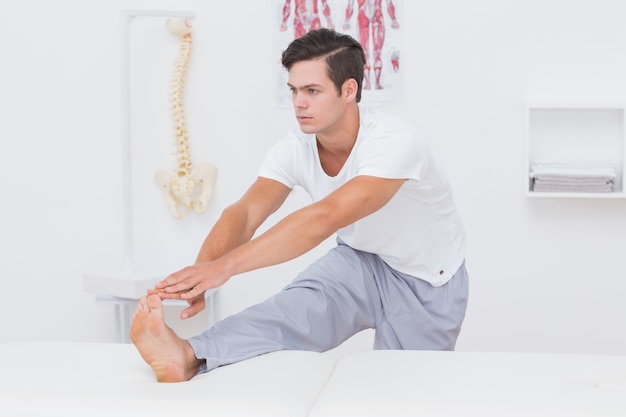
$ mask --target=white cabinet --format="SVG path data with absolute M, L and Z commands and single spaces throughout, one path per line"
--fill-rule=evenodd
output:
M 534 100 L 526 103 L 526 147 L 524 188 L 526 195 L 530 197 L 609 198 L 626 198 L 624 187 L 625 135 L 625 102 L 571 101 L 544 101 Z M 536 191 L 531 173 L 536 163 L 583 164 L 600 164 L 613 167 L 615 174 L 611 192 L 549 191 Z

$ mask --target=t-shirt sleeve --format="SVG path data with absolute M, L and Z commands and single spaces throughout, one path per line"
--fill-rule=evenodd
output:
M 292 188 L 298 184 L 294 163 L 298 160 L 296 156 L 297 148 L 294 140 L 284 139 L 272 146 L 266 155 L 260 167 L 258 174 L 260 177 L 272 179 L 282 183 L 289 188 Z
M 423 173 L 430 155 L 430 150 L 426 143 L 421 141 L 410 135 L 392 135 L 386 136 L 382 134 L 379 137 L 373 138 L 359 148 L 358 155 L 358 175 L 366 175 L 384 178 L 405 178 L 419 181 L 423 177 Z

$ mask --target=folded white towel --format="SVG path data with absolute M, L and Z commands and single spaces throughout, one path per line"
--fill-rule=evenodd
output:
M 614 179 L 616 176 L 616 170 L 612 164 L 604 162 L 585 162 L 572 162 L 568 163 L 546 162 L 537 162 L 531 167 L 530 174 L 531 179 L 539 177 L 550 178 L 566 177 L 571 178 L 603 178 Z
M 569 177 L 550 177 L 538 176 L 540 177 L 535 177 L 534 182 L 535 184 L 556 185 L 567 185 L 594 186 L 601 186 L 614 183 L 614 179 L 606 177 L 591 178 L 583 177 L 579 178 Z
M 536 184 L 532 187 L 534 192 L 569 192 L 574 193 L 578 192 L 583 193 L 609 193 L 613 192 L 613 186 L 611 185 L 591 187 L 564 186 L 557 186 Z

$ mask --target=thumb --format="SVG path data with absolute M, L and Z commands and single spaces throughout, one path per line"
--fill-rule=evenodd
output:
M 180 318 L 184 320 L 185 319 L 193 317 L 198 313 L 202 311 L 205 307 L 204 293 L 199 296 L 191 302 L 189 307 L 183 310 L 180 315 Z

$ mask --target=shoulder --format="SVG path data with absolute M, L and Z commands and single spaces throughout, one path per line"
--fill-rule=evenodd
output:
M 416 132 L 416 129 L 412 125 L 402 118 L 373 107 L 359 106 L 360 121 L 362 126 L 367 129 L 386 129 L 402 131 L 411 131 Z
M 378 109 L 369 107 L 360 107 L 360 119 L 361 129 L 363 133 L 369 133 L 374 134 L 378 133 L 383 134 L 389 134 L 393 133 L 403 135 L 418 136 L 417 131 L 414 127 L 405 120 L 392 114 L 386 113 Z
M 373 147 L 395 148 L 421 150 L 429 148 L 428 142 L 424 140 L 416 128 L 405 120 L 397 116 L 385 113 L 377 109 L 364 107 L 361 112 L 361 122 L 359 134 L 361 145 L 366 148 Z
M 300 183 L 303 170 L 307 172 L 309 167 L 313 164 L 314 158 L 314 150 L 309 143 L 310 139 L 304 134 L 295 130 L 290 130 L 284 138 L 273 144 L 263 159 L 259 172 L 259 176 L 276 180 L 286 185 L 290 188 Z
M 421 138 L 416 129 L 408 123 L 397 117 L 385 114 L 376 110 L 368 109 L 362 113 L 362 127 L 359 132 L 358 145 L 356 152 L 355 163 L 358 164 L 360 174 L 388 178 L 408 178 L 418 180 L 424 178 L 424 169 L 431 164 L 432 155 L 429 144 Z

